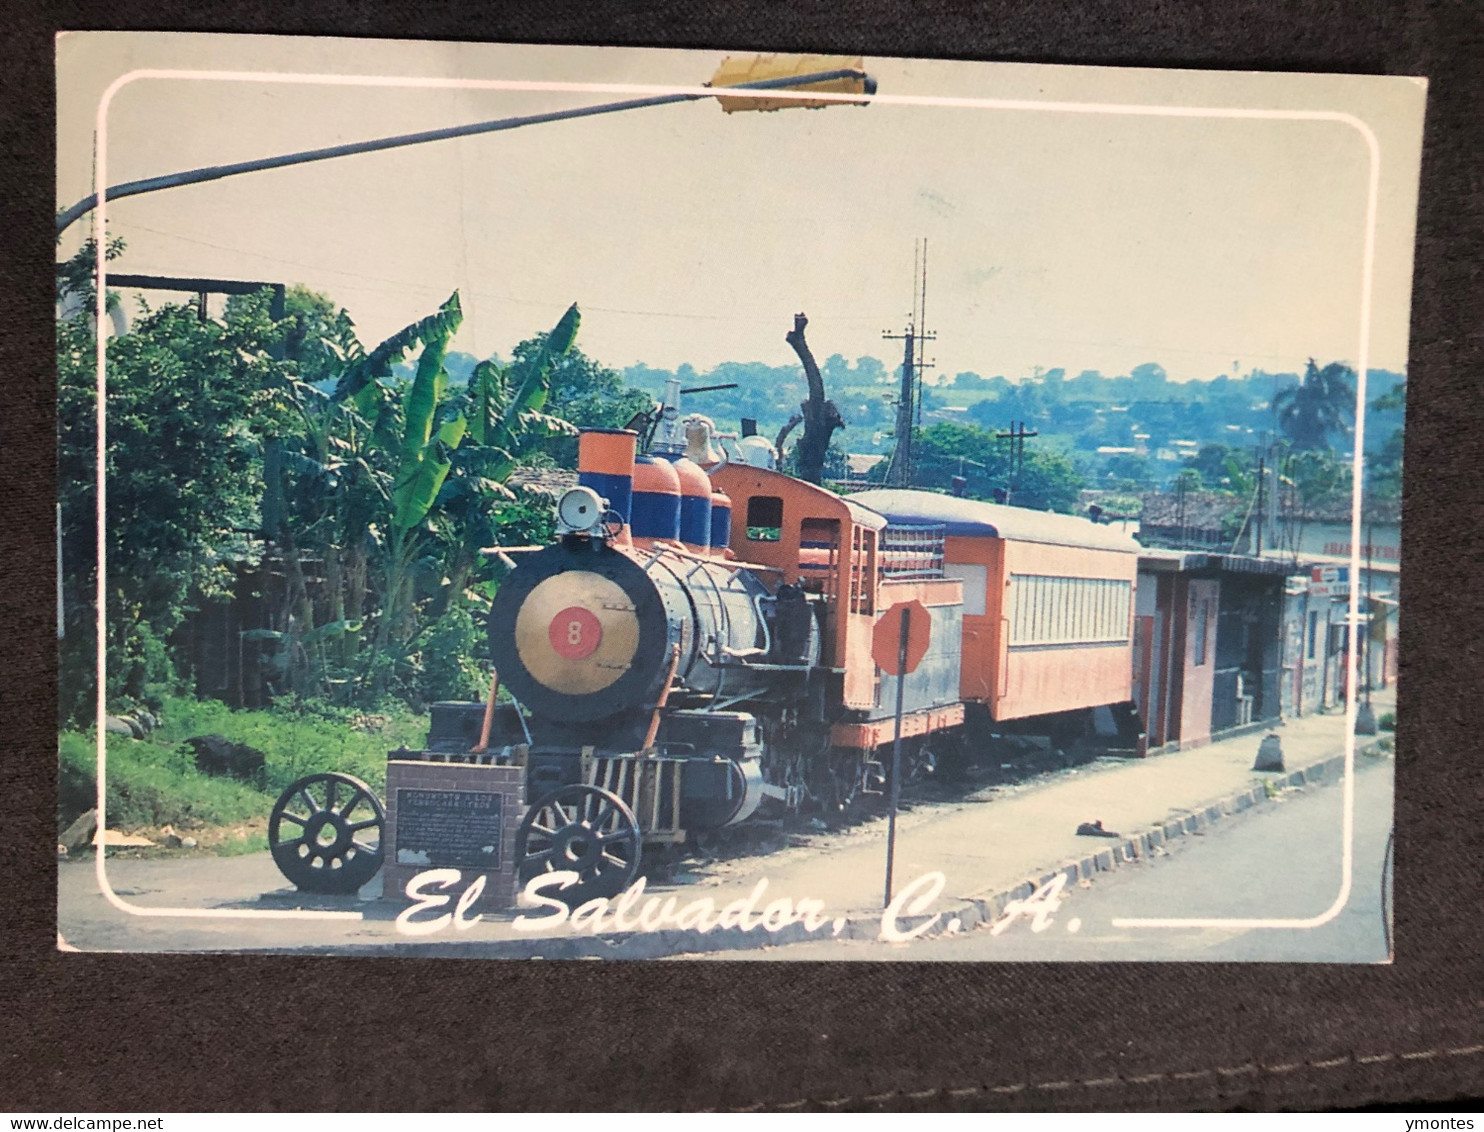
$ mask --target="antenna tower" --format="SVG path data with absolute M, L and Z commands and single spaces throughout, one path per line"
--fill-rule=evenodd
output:
M 925 357 L 925 343 L 936 340 L 936 334 L 926 330 L 927 242 L 925 236 L 914 245 L 914 272 L 913 305 L 905 331 L 899 334 L 883 331 L 882 339 L 903 341 L 904 349 L 901 373 L 901 386 L 897 404 L 895 435 L 896 441 L 886 477 L 888 486 L 912 487 L 915 474 L 915 432 L 921 425 L 922 401 L 922 370 L 936 364 Z

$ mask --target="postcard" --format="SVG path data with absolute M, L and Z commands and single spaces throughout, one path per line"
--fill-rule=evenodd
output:
M 58 39 L 57 289 L 59 646 L 58 946 L 65 950 L 232 951 L 485 958 L 1389 962 L 1402 464 L 1410 294 L 1426 81 L 1402 77 L 1154 70 L 711 51 L 94 32 Z

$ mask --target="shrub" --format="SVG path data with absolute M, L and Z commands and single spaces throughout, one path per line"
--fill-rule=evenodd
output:
M 1388 712 L 1381 715 L 1378 721 L 1378 728 L 1383 731 L 1396 731 L 1396 717 L 1394 713 Z
M 109 735 L 107 745 L 105 817 L 110 827 L 127 829 L 171 824 L 184 829 L 241 822 L 267 814 L 272 801 L 262 793 L 233 780 L 210 778 L 195 771 L 188 751 L 173 750 L 157 743 Z M 76 732 L 65 732 L 60 736 L 59 831 L 96 802 L 96 750 L 92 736 Z
M 291 700 L 268 711 L 235 711 L 218 702 L 166 696 L 159 728 L 143 741 L 108 735 L 107 793 L 108 823 L 121 828 L 171 824 L 181 828 L 238 823 L 267 816 L 277 795 L 298 777 L 321 771 L 338 771 L 364 780 L 378 794 L 384 789 L 386 752 L 401 745 L 421 745 L 427 722 L 403 709 L 379 715 L 356 714 L 315 701 Z M 95 804 L 95 740 L 88 732 L 63 731 L 59 738 L 59 830 Z M 265 789 L 258 790 L 232 779 L 211 777 L 198 771 L 185 739 L 202 734 L 217 734 L 265 753 Z
M 422 670 L 420 676 L 420 693 L 425 702 L 453 699 L 482 700 L 488 695 L 489 677 L 481 658 L 487 650 L 483 636 L 468 610 L 455 605 L 429 627 L 422 651 Z
M 404 743 L 421 743 L 425 723 L 405 711 L 393 716 L 360 717 L 313 701 L 289 700 L 289 711 L 274 710 L 234 710 L 217 701 L 198 701 L 182 697 L 166 701 L 163 724 L 157 733 L 160 742 L 174 746 L 197 734 L 217 734 L 264 752 L 268 793 L 275 796 L 300 776 L 321 771 L 337 771 L 358 777 L 378 791 L 384 786 L 386 751 Z

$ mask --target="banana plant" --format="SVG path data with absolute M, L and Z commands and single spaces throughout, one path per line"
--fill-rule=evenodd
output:
M 393 366 L 402 360 L 409 351 L 420 345 L 441 341 L 446 345 L 461 324 L 462 314 L 458 296 L 456 291 L 435 313 L 410 325 L 383 341 L 368 354 L 363 353 L 357 343 L 351 342 L 347 357 L 347 366 L 340 376 L 332 397 L 338 401 L 358 397 L 367 387 L 390 378 Z M 358 407 L 367 408 L 358 401 Z
M 430 564 L 446 580 L 437 612 L 460 600 L 479 561 L 478 550 L 495 539 L 500 504 L 515 500 L 505 482 L 521 458 L 543 439 L 575 433 L 574 426 L 545 412 L 554 365 L 572 348 L 581 319 L 577 306 L 569 307 L 536 352 L 506 367 L 489 360 L 478 364 L 467 387 L 451 390 L 444 359 L 463 318 L 457 292 L 434 313 L 406 327 L 366 353 L 353 337 L 326 345 L 344 365 L 331 395 L 314 398 L 312 388 L 298 391 L 305 411 L 303 451 L 283 459 L 303 484 L 327 489 L 319 523 L 327 567 L 353 548 L 372 545 L 381 577 L 380 610 L 372 622 L 372 650 L 360 654 L 360 688 L 381 695 L 417 639 L 415 578 Z M 333 601 L 328 618 L 344 627 L 329 641 L 347 662 L 358 647 L 360 601 Z M 412 382 L 399 389 L 392 368 L 415 352 L 417 360 Z
M 467 431 L 467 418 L 444 400 L 448 379 L 444 364 L 450 339 L 461 324 L 462 316 L 456 291 L 436 314 L 409 327 L 380 346 L 338 384 L 337 391 L 376 411 L 374 433 L 380 441 L 390 440 L 392 407 L 380 379 L 419 340 L 423 346 L 413 380 L 401 401 L 400 435 L 395 437 L 395 468 L 385 521 L 384 591 L 375 644 L 381 663 L 376 664 L 372 682 L 374 695 L 383 694 L 399 653 L 413 634 L 411 573 L 421 548 L 420 531 L 452 466 L 451 458 Z
M 463 409 L 469 421 L 464 444 L 451 453 L 452 474 L 447 477 L 436 500 L 437 509 L 454 533 L 447 569 L 448 583 L 440 612 L 459 600 L 479 563 L 479 550 L 497 539 L 499 506 L 517 501 L 505 482 L 521 460 L 544 440 L 576 434 L 576 426 L 544 411 L 555 365 L 573 346 L 580 323 L 580 309 L 573 303 L 533 353 L 505 367 L 489 359 L 478 364 L 471 375 Z
M 330 683 L 328 659 L 323 650 L 327 641 L 359 630 L 360 622 L 341 620 L 305 629 L 296 624 L 285 631 L 262 629 L 241 630 L 238 635 L 241 640 L 271 642 L 274 647 L 268 664 L 286 687 L 294 688 L 296 671 L 307 669 L 316 672 L 321 683 Z
M 516 466 L 520 452 L 536 441 L 576 433 L 576 428 L 564 419 L 542 412 L 549 396 L 552 367 L 573 347 L 580 322 L 580 309 L 573 303 L 534 353 L 508 367 L 498 367 L 492 360 L 478 363 L 471 378 L 470 391 L 473 398 L 471 436 L 475 443 L 491 450 L 497 459 L 486 475 L 502 485 Z
M 523 453 L 541 439 L 575 433 L 575 426 L 543 412 L 549 393 L 552 367 L 573 346 L 581 318 L 576 304 L 569 307 L 537 351 L 525 360 L 503 368 L 489 361 L 479 364 L 463 396 L 448 397 L 447 349 L 461 318 L 455 294 L 438 314 L 403 333 L 424 344 L 413 380 L 402 401 L 397 465 L 389 500 L 385 591 L 376 644 L 383 660 L 407 646 L 413 640 L 411 574 L 424 552 L 424 533 L 436 511 L 441 529 L 452 528 L 452 555 L 442 607 L 457 601 L 478 560 L 478 550 L 490 540 L 490 510 L 499 501 L 513 498 L 505 483 Z M 391 670 L 383 662 L 375 682 L 380 693 Z M 373 381 L 355 392 L 361 398 L 371 398 Z M 456 463 L 461 473 L 449 482 Z

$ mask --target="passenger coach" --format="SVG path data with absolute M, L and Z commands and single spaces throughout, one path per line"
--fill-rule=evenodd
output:
M 998 724 L 1070 715 L 1065 724 L 1078 731 L 1092 709 L 1109 708 L 1122 732 L 1132 741 L 1138 731 L 1131 704 L 1133 596 L 1141 547 L 1131 536 L 1083 518 L 909 490 L 866 490 L 849 498 L 897 524 L 941 527 L 944 533 L 944 573 L 964 583 L 960 698 Z

